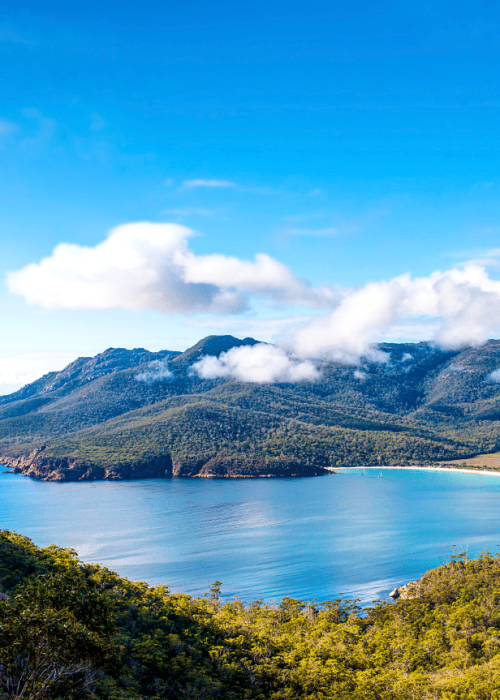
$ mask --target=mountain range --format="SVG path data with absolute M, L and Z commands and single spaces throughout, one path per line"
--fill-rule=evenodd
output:
M 491 340 L 481 347 L 446 351 L 428 343 L 380 344 L 386 362 L 362 361 L 357 367 L 324 361 L 320 380 L 269 384 L 243 383 L 230 378 L 202 379 L 191 370 L 194 363 L 206 356 L 218 356 L 234 347 L 257 344 L 253 338 L 240 340 L 231 336 L 209 336 L 184 352 L 110 349 L 94 357 L 81 357 L 59 372 L 52 372 L 14 393 L 0 397 L 0 461 L 10 469 L 46 480 L 108 479 L 171 476 L 226 477 L 323 475 L 336 467 L 359 465 L 430 464 L 499 450 L 500 446 L 500 387 L 495 372 L 500 366 L 500 340 Z

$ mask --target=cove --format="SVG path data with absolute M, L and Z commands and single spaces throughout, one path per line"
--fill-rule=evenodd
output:
M 236 596 L 247 602 L 258 598 L 275 602 L 286 596 L 323 601 L 341 595 L 360 598 L 364 602 L 387 597 L 390 590 L 447 561 L 454 545 L 474 556 L 488 547 L 493 553 L 500 544 L 500 477 L 493 475 L 407 469 L 352 469 L 318 478 L 202 480 L 189 478 L 57 483 L 36 481 L 18 474 L 0 474 L 0 528 L 14 530 L 29 537 L 39 546 L 54 544 L 74 548 L 85 561 L 98 562 L 134 580 L 167 585 L 173 590 L 201 596 L 214 580 L 221 580 L 224 598 Z

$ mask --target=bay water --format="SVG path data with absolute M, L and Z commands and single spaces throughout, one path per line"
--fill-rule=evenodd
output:
M 173 590 L 201 596 L 213 581 L 221 580 L 223 597 L 275 602 L 286 596 L 323 601 L 341 595 L 358 598 L 364 603 L 387 597 L 390 590 L 447 561 L 452 551 L 466 551 L 473 557 L 488 547 L 493 553 L 500 544 L 500 476 L 411 469 L 353 469 L 317 478 L 261 479 L 205 479 L 185 478 L 65 483 L 41 482 L 16 474 L 0 474 L 0 529 L 12 529 L 33 539 L 38 546 L 53 544 L 74 548 L 84 561 L 101 563 L 130 579 L 168 585 Z

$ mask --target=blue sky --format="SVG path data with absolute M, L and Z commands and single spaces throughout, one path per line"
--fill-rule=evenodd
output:
M 140 221 L 180 224 L 198 233 L 189 238 L 189 250 L 201 259 L 216 254 L 253 262 L 256 254 L 265 253 L 316 288 L 356 289 L 406 274 L 424 278 L 478 259 L 492 282 L 499 278 L 496 260 L 500 251 L 499 80 L 500 7 L 497 2 L 341 2 L 167 3 L 143 2 L 29 3 L 3 4 L 0 25 L 1 77 L 0 132 L 0 231 L 4 274 L 37 264 L 63 242 L 91 248 L 100 244 L 114 227 Z M 93 354 L 111 346 L 183 349 L 211 331 L 278 341 L 285 330 L 335 308 L 304 303 L 300 294 L 284 302 L 247 286 L 239 291 L 251 297 L 243 309 L 224 311 L 158 308 L 148 302 L 137 308 L 65 303 L 69 297 L 60 268 L 52 281 L 37 276 L 41 300 L 26 291 L 26 278 L 15 294 L 2 284 L 0 300 L 4 332 L 0 354 L 0 390 L 7 391 L 50 369 L 58 369 L 78 355 Z M 423 308 L 424 313 L 396 313 L 363 335 L 363 342 L 390 338 L 428 339 L 436 332 L 436 316 Z M 55 283 L 62 302 L 43 303 L 43 287 Z M 489 335 L 499 334 L 495 314 L 488 305 Z M 229 285 L 224 267 L 218 286 Z M 480 294 L 497 294 L 482 283 Z

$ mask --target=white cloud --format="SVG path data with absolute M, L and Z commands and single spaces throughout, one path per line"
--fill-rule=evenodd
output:
M 183 187 L 188 189 L 201 187 L 208 188 L 232 188 L 236 187 L 236 183 L 230 181 L 213 179 L 195 179 L 191 180 L 185 180 L 183 183 Z
M 377 362 L 387 362 L 390 356 L 375 345 L 395 322 L 413 318 L 428 317 L 438 320 L 433 340 L 442 347 L 457 349 L 461 347 L 481 345 L 492 331 L 500 329 L 500 282 L 490 278 L 484 269 L 475 265 L 468 265 L 463 268 L 433 273 L 427 277 L 413 279 L 407 274 L 388 281 L 371 282 L 358 289 L 344 290 L 344 296 L 332 312 L 315 316 L 291 332 L 284 345 L 286 351 L 276 348 L 267 355 L 256 346 L 242 349 L 227 357 L 204 359 L 200 365 L 202 376 L 229 376 L 246 381 L 278 381 L 275 359 L 280 358 L 287 370 L 287 358 L 293 357 L 292 362 L 297 363 L 299 358 L 308 363 L 303 379 L 314 378 L 314 362 L 334 361 L 358 366 L 362 358 Z M 359 379 L 364 379 L 364 373 L 357 369 L 353 375 Z M 489 380 L 498 381 L 494 373 Z M 245 274 L 239 272 L 241 279 L 245 279 Z
M 150 383 L 172 379 L 174 374 L 168 369 L 168 359 L 163 360 L 153 360 L 148 364 L 148 368 L 135 376 L 136 380 L 146 383 Z
M 443 272 L 437 271 L 426 277 L 413 279 L 407 274 L 388 281 L 371 282 L 356 290 L 349 290 L 333 312 L 315 318 L 291 335 L 288 343 L 300 357 L 329 359 L 355 364 L 363 355 L 372 360 L 383 359 L 378 351 L 373 349 L 371 344 L 379 340 L 395 322 L 410 318 L 431 317 L 439 321 L 433 339 L 439 345 L 449 348 L 458 348 L 470 345 L 475 346 L 484 343 L 490 333 L 500 330 L 500 282 L 490 278 L 484 268 L 471 264 L 461 269 L 454 269 Z
M 310 361 L 301 361 L 290 357 L 280 348 L 270 345 L 260 343 L 252 346 L 244 346 L 233 348 L 217 357 L 206 356 L 193 365 L 192 369 L 201 378 L 229 377 L 245 382 L 266 383 L 279 382 L 292 382 L 317 380 L 321 376 L 318 370 Z
M 103 242 L 93 247 L 63 243 L 56 247 L 51 256 L 7 275 L 7 284 L 11 292 L 21 295 L 30 303 L 49 309 L 107 309 L 112 308 L 143 309 L 186 314 L 198 313 L 231 314 L 248 310 L 251 298 L 262 303 L 293 307 L 299 305 L 330 311 L 313 316 L 284 319 L 236 319 L 232 325 L 240 323 L 241 335 L 248 335 L 251 325 L 266 324 L 267 336 L 291 326 L 278 354 L 258 355 L 263 350 L 250 350 L 219 360 L 207 360 L 201 371 L 227 372 L 227 376 L 259 378 L 250 381 L 272 381 L 264 377 L 286 376 L 291 380 L 302 372 L 314 379 L 312 361 L 333 360 L 357 366 L 363 357 L 373 361 L 387 361 L 388 356 L 372 344 L 397 333 L 404 337 L 425 332 L 426 338 L 446 348 L 480 345 L 500 329 L 500 281 L 491 278 L 483 267 L 473 263 L 416 279 L 406 274 L 390 280 L 373 281 L 354 289 L 328 287 L 316 288 L 298 277 L 284 264 L 261 252 L 251 261 L 220 254 L 196 255 L 187 244 L 194 231 L 176 224 L 133 223 L 114 228 Z
M 269 298 L 276 302 L 288 305 L 301 304 L 312 307 L 332 306 L 336 300 L 334 292 L 327 288 L 315 289 L 293 274 L 286 265 L 263 253 L 256 254 L 254 262 L 218 254 L 199 256 L 187 249 L 179 252 L 177 260 L 184 266 L 186 283 L 206 283 L 220 286 L 227 280 L 232 288 L 240 292 L 249 292 L 263 298 Z
M 287 372 L 287 360 L 297 364 L 299 357 L 307 363 L 302 379 L 315 378 L 313 362 L 334 361 L 358 366 L 362 357 L 370 361 L 387 362 L 390 356 L 372 344 L 380 339 L 394 323 L 422 317 L 434 319 L 438 323 L 434 327 L 434 341 L 443 347 L 456 348 L 484 343 L 492 331 L 500 329 L 500 282 L 490 278 L 482 267 L 468 264 L 465 268 L 433 273 L 427 277 L 413 279 L 407 274 L 388 281 L 371 282 L 358 289 L 344 290 L 344 295 L 333 312 L 316 316 L 290 333 L 286 342 L 287 353 L 279 348 L 270 349 L 267 355 L 256 346 L 239 349 L 226 357 L 204 359 L 199 366 L 202 376 L 229 376 L 245 381 L 278 381 L 275 359 L 279 358 Z M 500 381 L 500 370 L 489 375 L 490 381 Z M 366 374 L 360 369 L 356 369 L 353 376 L 362 380 Z
M 194 234 L 190 229 L 176 224 L 160 224 L 143 222 L 123 225 L 113 229 L 105 240 L 94 247 L 63 243 L 56 247 L 51 256 L 29 265 L 18 271 L 7 273 L 7 285 L 10 291 L 23 297 L 28 303 L 50 309 L 107 309 L 111 308 L 144 309 L 188 314 L 198 312 L 233 313 L 245 310 L 252 295 L 271 303 L 308 305 L 325 308 L 334 304 L 335 296 L 330 289 L 315 289 L 295 276 L 288 267 L 264 254 L 258 254 L 253 262 L 222 255 L 199 256 L 189 249 L 187 239 Z
M 372 343 L 397 315 L 397 302 L 388 283 L 370 283 L 361 289 L 348 293 L 332 313 L 315 317 L 307 324 L 296 331 L 291 338 L 291 345 L 297 354 L 302 357 L 333 360 L 349 364 L 357 364 L 360 357 L 365 356 L 369 359 L 383 361 L 384 354 L 371 347 Z
M 498 369 L 493 371 L 487 376 L 486 381 L 488 381 L 494 383 L 500 383 L 500 369 Z

